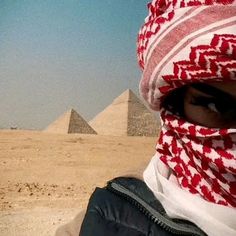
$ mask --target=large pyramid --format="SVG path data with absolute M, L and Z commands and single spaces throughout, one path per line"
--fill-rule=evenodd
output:
M 55 121 L 51 124 L 45 129 L 46 132 L 55 133 L 60 133 L 64 134 L 73 133 L 95 134 L 97 133 L 89 126 L 89 124 L 73 109 L 71 109 L 65 113 L 61 116 Z
M 158 118 L 150 111 L 146 107 L 142 102 L 132 91 L 128 89 L 113 101 L 112 104 L 107 107 L 92 120 L 89 123 L 91 127 L 96 130 L 98 134 L 106 135 L 131 136 L 157 136 L 159 131 L 160 125 Z

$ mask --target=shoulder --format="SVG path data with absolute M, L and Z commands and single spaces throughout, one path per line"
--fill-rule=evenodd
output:
M 113 235 L 120 236 L 135 235 L 147 235 L 151 226 L 155 232 L 163 231 L 159 227 L 155 227 L 153 222 L 151 222 L 149 217 L 142 211 L 142 206 L 138 207 L 138 198 L 141 201 L 152 204 L 156 201 L 155 198 L 143 181 L 135 178 L 127 177 L 120 177 L 109 181 L 105 188 L 97 188 L 91 196 L 83 223 L 82 224 L 80 235 L 82 236 L 93 235 L 96 231 L 96 236 Z
M 131 235 L 134 236 L 147 235 L 151 236 L 162 235 L 168 236 L 177 234 L 186 235 L 192 235 L 201 236 L 206 235 L 200 229 L 189 221 L 172 219 L 166 214 L 165 210 L 161 204 L 157 199 L 152 192 L 142 180 L 130 177 L 118 177 L 108 182 L 107 186 L 103 188 L 97 188 L 91 196 L 87 209 L 84 220 L 81 227 L 80 236 L 86 236 L 91 235 L 102 236 L 106 235 L 113 236 L 127 236 Z

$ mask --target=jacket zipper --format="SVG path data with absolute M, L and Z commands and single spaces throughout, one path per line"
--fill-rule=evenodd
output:
M 184 226 L 174 222 L 164 217 L 164 216 L 154 209 L 143 200 L 135 194 L 123 186 L 117 183 L 110 181 L 112 182 L 108 182 L 107 188 L 111 191 L 122 197 L 126 198 L 129 202 L 133 204 L 137 207 L 151 220 L 156 224 L 160 226 L 166 230 L 172 233 L 179 235 L 183 235 L 202 236 L 206 236 L 206 234 L 199 229 L 195 229 L 189 225 L 189 227 Z

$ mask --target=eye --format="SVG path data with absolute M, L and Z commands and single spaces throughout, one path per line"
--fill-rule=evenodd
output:
M 192 104 L 196 106 L 201 106 L 207 109 L 212 112 L 219 113 L 221 113 L 223 109 L 222 104 L 214 98 L 201 96 L 193 96 L 190 102 Z
M 220 113 L 218 109 L 216 108 L 216 104 L 214 103 L 209 103 L 208 105 L 208 109 L 214 112 L 219 113 Z

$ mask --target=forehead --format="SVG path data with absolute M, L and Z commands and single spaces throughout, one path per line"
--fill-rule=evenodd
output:
M 218 82 L 208 83 L 208 84 L 225 92 L 236 98 L 236 81 L 231 81 L 229 82 Z

